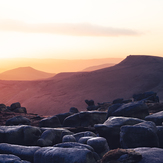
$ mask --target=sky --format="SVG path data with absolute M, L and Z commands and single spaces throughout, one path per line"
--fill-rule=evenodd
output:
M 0 58 L 44 58 L 67 59 L 82 59 L 105 58 L 124 58 L 129 55 L 146 55 L 163 56 L 163 48 L 162 44 L 163 40 L 163 12 L 162 8 L 163 4 L 163 0 L 58 0 L 0 0 Z

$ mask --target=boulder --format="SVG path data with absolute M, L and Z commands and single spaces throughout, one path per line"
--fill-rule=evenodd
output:
M 133 117 L 143 119 L 145 118 L 145 116 L 149 115 L 148 109 L 147 105 L 143 102 L 141 101 L 137 101 L 139 102 L 132 102 L 125 104 L 115 104 L 116 106 L 109 107 L 108 110 L 107 117 L 112 116 L 120 116 Z
M 0 146 L 0 153 L 3 154 L 12 154 L 17 156 L 23 160 L 26 160 L 32 162 L 34 161 L 34 154 L 39 148 L 40 150 L 40 147 L 34 146 L 29 146 L 13 145 L 5 143 L 1 143 Z
M 65 135 L 64 137 L 63 135 L 62 142 L 62 143 L 67 142 L 76 142 L 76 140 L 74 136 L 72 135 Z
M 114 102 L 111 103 L 115 104 L 119 103 L 123 103 L 123 98 L 119 98 L 112 101 Z
M 120 148 L 112 150 L 111 150 L 104 155 L 100 162 L 101 163 L 137 163 L 142 160 L 142 155 L 138 152 L 134 151 L 136 150 L 130 149 L 118 149 Z
M 158 94 L 152 91 L 149 92 L 147 92 L 138 94 L 134 94 L 133 97 L 134 101 L 147 100 L 151 101 L 152 102 L 159 102 L 159 97 L 156 95 Z
M 67 144 L 65 145 L 58 145 L 54 147 L 44 147 L 36 151 L 34 157 L 34 163 L 55 163 L 53 162 L 60 163 L 95 163 L 96 161 L 96 157 L 95 159 L 93 151 L 90 150 L 91 147 L 89 147 L 89 150 L 87 147 L 79 145 L 71 145 Z M 65 144 L 64 142 L 63 144 Z
M 37 144 L 38 145 L 42 147 L 49 146 L 51 146 L 55 144 L 63 142 L 62 141 L 62 137 L 65 135 L 71 134 L 73 133 L 68 130 L 59 128 L 43 128 L 43 130 L 42 128 L 43 132 L 40 138 L 38 139 Z
M 28 161 L 22 160 L 18 157 L 14 155 L 10 154 L 0 154 L 0 163 L 32 163 Z
M 17 108 L 13 110 L 13 112 L 18 113 L 25 113 L 26 115 L 27 111 L 25 107 L 19 107 L 21 108 Z
M 21 116 L 18 116 L 11 118 L 6 121 L 6 126 L 19 125 L 30 125 L 31 123 L 31 122 L 28 118 Z
M 40 129 L 40 128 L 32 126 L 24 126 L 23 129 L 23 139 L 24 143 L 22 144 L 27 145 L 37 145 L 37 141 L 40 137 L 42 133 Z
M 142 155 L 142 159 L 137 163 L 162 163 L 163 161 L 163 149 L 157 148 L 151 148 L 143 147 L 141 148 L 135 148 L 134 150 Z
M 90 127 L 88 126 L 92 127 L 95 125 L 93 124 L 103 123 L 106 119 L 106 114 L 107 114 L 106 112 L 98 111 L 90 111 L 86 112 L 82 112 L 74 114 L 66 118 L 63 123 L 63 126 L 68 127 Z
M 71 115 L 72 115 L 72 114 L 68 112 L 69 113 L 61 113 L 56 115 L 56 116 L 59 120 L 61 124 L 62 126 L 65 119 L 66 118 Z
M 99 136 L 103 137 L 107 140 L 108 144 L 111 149 L 119 148 L 121 147 L 120 142 L 120 130 L 121 126 L 128 125 L 134 125 L 142 122 L 145 121 L 137 118 L 127 117 L 110 117 L 102 124 L 97 124 L 94 126 L 96 130 L 99 135 Z
M 85 144 L 87 144 L 87 141 L 92 138 L 95 138 L 92 136 L 83 136 L 85 137 L 81 137 L 78 141 L 78 143 Z
M 112 105 L 111 102 L 101 102 L 103 103 L 98 103 L 98 110 L 100 111 L 104 111 L 108 110 L 108 107 Z
M 0 135 L 3 140 L 0 142 L 4 142 L 12 144 L 25 145 L 35 145 L 37 141 L 41 134 L 41 132 L 39 128 L 37 127 L 27 126 L 23 125 L 25 126 L 0 126 Z
M 75 138 L 77 142 L 78 142 L 81 137 L 85 137 L 90 136 L 96 137 L 96 134 L 90 131 L 86 131 L 84 132 L 80 132 L 72 135 L 75 137 Z
M 85 100 L 86 104 L 88 105 L 87 109 L 88 111 L 97 110 L 98 108 L 98 106 L 95 106 L 94 101 L 92 100 Z
M 148 107 L 149 114 L 150 113 L 156 113 L 162 111 L 163 111 L 163 103 L 147 103 Z
M 61 127 L 61 124 L 57 116 L 52 116 L 54 117 L 50 117 L 42 119 L 39 123 L 39 127 L 51 127 L 49 128 Z
M 163 148 L 163 126 L 156 126 L 157 128 L 157 134 L 159 141 L 159 148 Z
M 102 137 L 95 137 L 87 140 L 87 144 L 91 146 L 98 155 L 102 158 L 102 157 L 105 153 L 109 151 L 109 147 L 106 139 Z
M 162 125 L 163 119 L 163 111 L 161 111 L 156 113 L 155 113 L 151 115 L 146 116 L 145 119 L 147 121 L 152 121 L 158 126 Z
M 21 107 L 21 104 L 18 102 L 14 103 L 12 103 L 10 107 L 11 112 L 12 111 L 16 109 Z
M 79 112 L 77 108 L 73 107 L 71 107 L 69 111 L 71 114 L 74 114 Z
M 145 147 L 159 147 L 159 142 L 157 134 L 157 130 L 156 125 L 152 122 L 148 121 L 147 123 L 146 121 L 132 126 L 127 125 L 121 127 L 120 136 L 120 140 L 122 148 L 128 148 Z
M 5 104 L 0 104 L 0 111 L 5 111 L 7 107 L 6 106 Z

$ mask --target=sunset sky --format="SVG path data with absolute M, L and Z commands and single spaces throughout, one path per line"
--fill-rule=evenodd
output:
M 81 59 L 104 58 L 115 57 L 124 58 L 128 55 L 150 55 L 163 56 L 163 0 L 0 0 L 0 58 L 44 58 L 67 59 Z

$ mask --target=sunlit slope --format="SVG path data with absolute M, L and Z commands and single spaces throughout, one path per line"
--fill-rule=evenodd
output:
M 50 73 L 48 73 L 40 71 L 37 70 L 32 68 L 33 67 L 20 67 L 18 68 L 6 71 L 2 73 L 0 73 L 0 80 L 37 80 L 49 78 L 55 75 L 56 74 Z
M 71 73 L 59 74 L 49 80 L 35 81 L 18 82 L 14 81 L 0 81 L 0 96 L 1 102 L 9 105 L 13 102 L 19 101 L 21 104 L 27 108 L 28 112 L 31 112 L 46 115 L 53 115 L 59 113 L 67 112 L 72 106 L 76 107 L 81 110 L 85 110 L 86 108 L 85 99 L 91 99 L 95 100 L 95 103 L 100 102 L 112 101 L 113 99 L 122 97 L 126 99 L 130 98 L 134 93 L 138 93 L 148 91 L 154 91 L 158 92 L 160 99 L 163 99 L 163 58 L 159 57 L 145 56 L 129 56 L 119 64 L 112 67 L 90 72 Z

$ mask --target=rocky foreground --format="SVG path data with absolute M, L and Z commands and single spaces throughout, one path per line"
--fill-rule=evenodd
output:
M 93 100 L 84 100 L 88 104 L 87 111 L 79 112 L 77 108 L 70 108 L 69 112 L 55 115 L 51 117 L 45 117 L 34 114 L 28 114 L 26 108 L 22 107 L 19 102 L 11 104 L 10 107 L 0 103 L 0 163 L 79 163 L 163 163 L 163 128 L 162 124 L 163 120 L 163 104 L 159 102 L 159 98 L 155 92 L 146 92 L 141 94 L 136 94 L 130 99 L 124 100 L 123 98 L 115 99 L 114 101 L 95 104 Z

